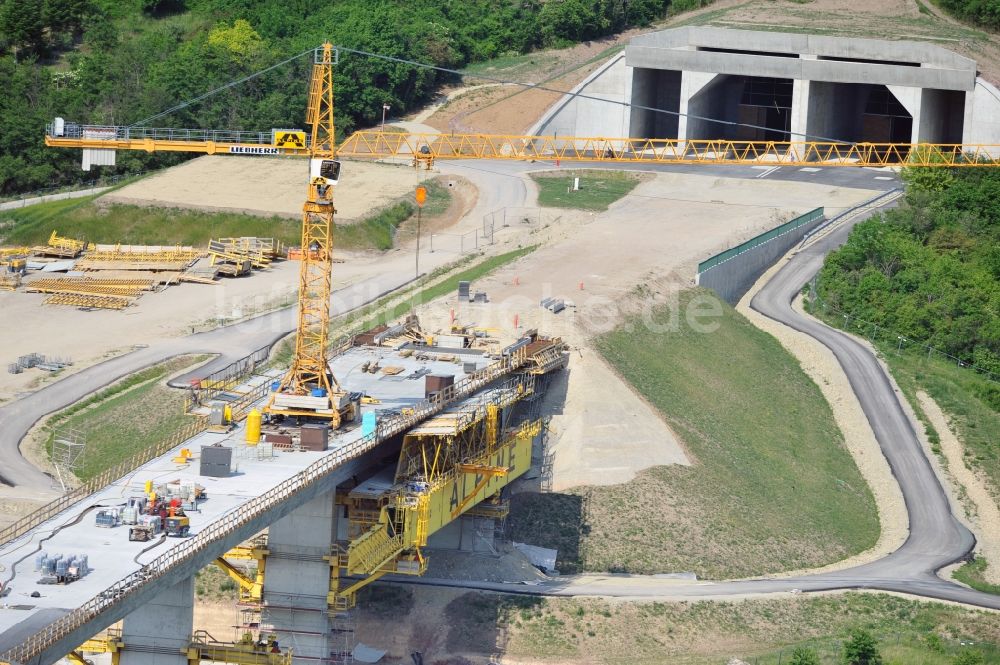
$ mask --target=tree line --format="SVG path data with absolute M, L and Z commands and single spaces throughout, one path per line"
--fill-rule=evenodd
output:
M 937 4 L 958 18 L 994 30 L 1000 30 L 1000 0 L 937 0 Z
M 1000 172 L 995 168 L 933 169 L 904 169 L 903 177 L 908 189 L 902 206 L 856 224 L 844 246 L 828 256 L 817 283 L 819 296 L 842 311 L 931 346 L 994 373 L 1000 374 Z M 987 398 L 1000 411 L 1000 390 Z
M 316 4 L 303 0 L 0 0 L 0 141 L 0 196 L 80 181 L 76 151 L 47 150 L 43 144 L 44 125 L 57 116 L 80 123 L 118 125 L 131 124 L 223 84 L 258 71 L 328 40 L 343 46 L 458 69 L 472 63 L 600 37 L 662 18 L 667 12 L 706 4 L 707 0 L 344 0 Z M 302 127 L 311 59 L 305 57 L 157 121 L 156 126 L 256 130 Z M 399 113 L 425 103 L 450 75 L 397 63 L 345 55 L 334 70 L 340 134 L 377 123 L 384 103 Z M 186 157 L 119 153 L 119 171 L 137 171 L 173 163 Z

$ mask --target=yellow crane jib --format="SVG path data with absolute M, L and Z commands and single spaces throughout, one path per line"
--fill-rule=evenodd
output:
M 517 135 L 410 133 L 386 133 L 376 130 L 361 130 L 346 138 L 338 148 L 340 158 L 407 158 L 430 167 L 435 159 L 480 159 L 665 163 L 680 164 L 762 164 L 777 166 L 873 166 L 970 167 L 1000 165 L 1000 145 L 975 144 L 887 143 L 867 143 L 800 141 L 751 141 L 703 139 L 648 139 L 644 138 Z

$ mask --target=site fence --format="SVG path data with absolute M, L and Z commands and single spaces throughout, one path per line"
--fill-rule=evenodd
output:
M 859 334 L 877 346 L 880 342 L 895 345 L 898 354 L 919 349 L 922 354 L 925 350 L 928 359 L 938 357 L 959 367 L 973 371 L 994 382 L 1000 382 L 1000 374 L 988 368 L 976 365 L 970 361 L 940 350 L 929 344 L 893 330 L 885 326 L 871 322 L 839 309 L 820 298 L 816 292 L 816 279 L 810 285 L 809 309 L 815 313 L 819 307 L 828 318 L 831 314 L 843 317 L 842 329 Z
M 824 216 L 824 207 L 818 207 L 747 241 L 713 256 L 698 264 L 697 270 L 699 274 L 704 272 L 774 239 L 820 219 Z
M 212 400 L 234 389 L 254 375 L 257 368 L 268 361 L 271 346 L 266 345 L 214 372 L 202 378 L 191 382 L 193 390 L 185 396 L 184 411 L 189 411 L 196 406 Z
M 432 253 L 436 251 L 451 252 L 460 254 L 464 254 L 476 251 L 480 248 L 480 233 L 477 229 L 463 233 L 434 233 L 430 237 L 429 251 Z M 491 244 L 491 242 L 483 244 Z
M 410 415 L 396 414 L 379 421 L 374 432 L 334 451 L 272 489 L 250 500 L 238 510 L 229 513 L 196 534 L 119 581 L 76 609 L 69 612 L 5 653 L 0 658 L 16 662 L 30 662 L 64 638 L 105 612 L 118 606 L 137 593 L 144 584 L 169 575 L 173 568 L 190 560 L 218 540 L 230 535 L 299 492 L 318 482 L 344 464 L 368 452 L 384 441 L 414 426 L 458 400 L 468 396 L 523 366 L 528 358 L 522 347 L 489 366 L 467 376 L 458 382 L 415 404 Z M 50 517 L 87 495 L 142 463 L 132 461 L 132 466 L 116 477 L 111 469 L 100 477 L 103 484 L 96 486 L 98 479 L 93 480 L 70 499 L 62 497 L 62 508 L 47 512 Z M 162 445 L 157 447 L 161 454 L 185 440 L 175 436 L 173 446 Z M 189 437 L 204 428 L 204 422 L 190 428 Z M 22 535 L 27 529 L 22 526 L 16 531 Z
M 494 243 L 495 234 L 504 229 L 523 229 L 534 230 L 557 221 L 563 216 L 558 211 L 537 207 L 521 207 L 505 206 L 484 215 L 481 232 L 482 237 L 489 245 Z

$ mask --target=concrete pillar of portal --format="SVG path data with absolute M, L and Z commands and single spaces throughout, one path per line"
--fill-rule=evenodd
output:
M 682 141 L 688 139 L 688 130 L 689 120 L 687 115 L 689 111 L 690 102 L 695 95 L 716 78 L 717 73 L 690 71 L 681 72 L 681 88 L 679 105 L 678 140 Z
M 810 80 L 794 79 L 792 101 L 790 113 L 790 133 L 789 140 L 795 142 L 808 141 L 813 140 L 808 135 L 808 118 L 810 87 Z M 819 56 L 806 54 L 802 54 L 799 58 L 809 60 L 816 60 Z
M 187 649 L 191 639 L 193 624 L 194 576 L 177 582 L 174 586 L 162 592 L 153 600 L 124 618 L 122 636 L 125 648 L 121 655 L 120 665 L 188 665 Z
M 922 89 L 913 87 L 899 86 L 888 85 L 887 88 L 912 117 L 912 125 L 910 143 L 919 143 L 919 136 L 922 120 L 921 116 L 922 108 Z
M 328 556 L 337 531 L 337 515 L 334 492 L 319 496 L 271 525 L 268 532 L 268 554 L 263 591 L 260 630 L 263 635 L 276 634 L 281 649 L 292 648 L 296 665 L 330 662 L 331 652 L 341 649 L 328 614 L 327 596 L 330 580 L 330 564 L 324 557 Z
M 790 133 L 789 140 L 793 142 L 799 142 L 813 140 L 808 137 L 808 116 L 810 80 L 794 79 L 793 84 L 793 90 L 790 114 Z

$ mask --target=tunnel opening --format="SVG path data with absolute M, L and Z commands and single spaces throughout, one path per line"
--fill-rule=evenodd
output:
M 833 141 L 852 143 L 879 143 L 896 142 L 909 143 L 912 135 L 913 119 L 907 110 L 885 85 L 811 81 L 808 100 L 807 132 L 809 140 L 822 142 Z
M 887 86 L 879 84 L 839 83 L 812 81 L 809 88 L 806 130 L 809 140 L 820 142 L 868 143 L 883 144 L 891 143 L 908 144 L 912 142 L 914 123 L 913 116 L 906 106 Z M 904 160 L 909 150 L 894 151 Z M 887 152 L 887 148 L 879 148 L 880 152 Z
M 676 70 L 663 70 L 643 68 L 635 68 L 633 72 L 632 91 L 632 103 L 630 123 L 630 136 L 636 138 L 671 139 L 677 138 L 681 90 L 681 72 Z
M 869 88 L 862 119 L 862 137 L 860 141 L 874 143 L 910 143 L 912 135 L 913 123 L 913 118 L 907 110 L 891 92 L 883 85 L 876 85 Z
M 694 140 L 721 139 L 752 142 L 784 142 L 790 138 L 793 79 L 730 75 L 717 75 L 689 100 L 686 138 Z
M 791 113 L 793 82 L 789 79 L 758 77 L 744 77 L 744 83 L 742 96 L 740 102 L 740 127 L 736 138 L 749 141 L 781 142 L 789 140 L 791 125 Z

